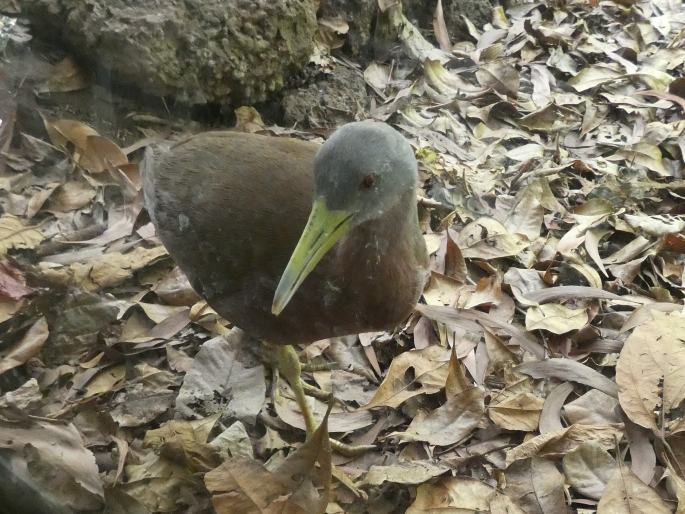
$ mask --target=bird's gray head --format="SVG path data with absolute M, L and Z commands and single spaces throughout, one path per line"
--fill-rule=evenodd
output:
M 350 221 L 355 225 L 380 216 L 398 201 L 407 191 L 414 191 L 417 181 L 417 164 L 411 147 L 402 135 L 384 122 L 362 121 L 347 124 L 338 129 L 322 146 L 316 155 L 314 162 L 315 195 L 324 200 L 327 208 L 331 210 L 344 210 L 354 214 Z
M 407 199 L 412 203 L 417 180 L 417 164 L 409 144 L 399 133 L 384 123 L 365 121 L 348 124 L 337 130 L 319 150 L 314 160 L 315 195 L 310 216 L 276 290 L 271 312 L 277 316 L 286 306 L 297 289 L 322 258 L 340 238 L 366 221 L 378 219 L 397 203 Z

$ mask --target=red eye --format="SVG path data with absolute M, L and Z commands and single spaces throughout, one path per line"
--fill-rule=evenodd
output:
M 376 179 L 374 175 L 366 175 L 362 180 L 359 187 L 362 190 L 367 190 L 374 186 Z

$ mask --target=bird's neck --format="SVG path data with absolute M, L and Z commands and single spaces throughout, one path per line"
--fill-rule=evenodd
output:
M 417 238 L 422 238 L 418 225 L 418 215 L 414 189 L 406 192 L 387 210 L 381 216 L 367 221 L 353 228 L 341 242 L 339 249 L 340 255 L 350 255 L 358 252 L 368 255 L 374 255 L 378 257 L 377 261 L 381 262 L 383 256 L 388 256 L 388 252 L 392 252 L 397 248 L 412 242 Z M 413 241 L 407 241 L 408 237 Z

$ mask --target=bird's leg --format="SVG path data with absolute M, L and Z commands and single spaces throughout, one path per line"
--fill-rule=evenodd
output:
M 293 391 L 295 395 L 295 399 L 302 413 L 305 423 L 308 438 L 317 428 L 315 420 L 306 398 L 305 391 L 305 384 L 301 377 L 302 365 L 296 352 L 292 345 L 273 345 L 266 343 L 274 352 L 270 360 L 277 369 L 280 375 L 285 378 Z M 360 455 L 367 451 L 375 449 L 373 445 L 357 446 L 353 446 L 331 439 L 331 449 L 343 455 L 352 457 Z
M 303 415 L 306 427 L 308 437 L 316 430 L 316 424 L 312 413 L 307 402 L 303 382 L 301 377 L 302 365 L 294 348 L 290 345 L 276 346 L 277 353 L 276 358 L 279 372 L 287 381 L 295 395 L 295 399 Z

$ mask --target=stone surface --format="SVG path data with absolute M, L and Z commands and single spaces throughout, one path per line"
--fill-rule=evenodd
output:
M 213 102 L 255 102 L 265 100 L 271 93 L 280 90 L 288 76 L 299 71 L 307 62 L 312 49 L 312 39 L 316 29 L 316 0 L 151 0 L 143 2 L 139 0 L 21 0 L 22 13 L 32 21 L 34 36 L 59 42 L 76 55 L 92 65 L 100 77 L 124 84 L 134 84 L 148 95 L 173 96 L 192 105 Z
M 314 128 L 323 127 L 333 127 L 343 123 L 365 118 L 362 113 L 368 108 L 368 99 L 365 82 L 360 71 L 336 63 L 330 74 L 325 74 L 311 83 L 301 88 L 286 91 L 282 102 L 284 113 L 284 125 L 291 126 Z

